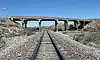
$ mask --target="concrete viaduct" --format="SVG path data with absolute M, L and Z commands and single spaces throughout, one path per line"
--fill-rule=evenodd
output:
M 82 20 L 78 19 L 70 18 L 66 18 L 52 17 L 48 17 L 34 16 L 12 16 L 10 19 L 14 21 L 23 21 L 22 26 L 25 26 L 23 27 L 27 28 L 27 22 L 30 21 L 39 21 L 39 29 L 41 32 L 41 22 L 44 21 L 55 21 L 55 30 L 58 31 L 58 27 L 57 24 L 58 26 L 58 21 L 64 21 L 64 29 L 65 31 L 68 30 L 68 21 L 73 21 L 74 22 L 74 26 L 78 29 L 76 30 L 84 28 L 85 25 L 91 22 L 92 21 L 86 20 L 84 20 L 80 19 Z

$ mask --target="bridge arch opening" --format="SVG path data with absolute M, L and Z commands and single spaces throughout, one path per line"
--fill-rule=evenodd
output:
M 34 31 L 39 31 L 39 22 L 37 21 L 32 20 L 34 21 L 27 21 L 27 29 L 30 29 Z
M 38 21 L 38 24 L 34 23 L 31 24 L 32 27 L 34 26 L 32 24 L 36 24 L 36 25 L 39 25 L 39 32 L 41 27 L 41 23 L 42 21 L 55 21 L 55 24 L 54 25 L 55 25 L 55 30 L 58 31 L 58 28 L 60 28 L 58 26 L 59 21 L 64 21 L 64 25 L 65 26 L 64 29 L 65 29 L 65 31 L 68 30 L 69 25 L 71 24 L 71 25 L 75 26 L 72 28 L 74 30 L 80 30 L 80 29 L 83 29 L 85 25 L 87 24 L 86 22 L 88 22 L 88 21 L 84 21 L 84 20 L 79 20 L 80 19 L 58 18 L 58 17 L 41 17 L 39 16 L 38 18 L 37 16 L 12 16 L 10 19 L 14 21 L 24 21 L 22 22 L 22 26 L 24 26 L 24 28 L 27 28 L 27 25 L 30 25 L 28 23 L 31 20 L 31 21 Z M 89 21 L 90 22 L 90 21 Z M 21 23 L 20 24 L 21 24 Z M 74 28 L 74 29 L 73 28 Z
M 22 22 L 24 21 L 14 21 L 14 23 L 15 23 L 22 27 Z
M 64 31 L 65 27 L 64 25 L 64 21 L 58 21 L 58 31 Z
M 27 27 L 39 27 L 39 22 L 37 21 L 28 21 L 27 23 Z
M 41 30 L 55 30 L 55 21 L 41 21 Z
M 77 30 L 76 26 L 77 24 L 75 19 L 75 21 L 73 20 L 68 20 L 68 30 Z

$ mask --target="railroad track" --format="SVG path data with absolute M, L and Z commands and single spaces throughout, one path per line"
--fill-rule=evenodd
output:
M 32 60 L 64 60 L 64 59 L 59 50 L 56 46 L 50 34 L 48 33 L 50 32 L 44 31 L 41 36 L 39 41 L 36 47 L 32 56 Z

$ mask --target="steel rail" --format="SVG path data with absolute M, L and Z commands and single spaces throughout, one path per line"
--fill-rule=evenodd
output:
M 63 56 L 60 52 L 56 45 L 55 44 L 52 37 L 51 36 L 49 32 L 47 32 L 49 36 L 54 47 L 60 60 L 65 60 Z
M 36 57 L 38 53 L 41 43 L 43 39 L 44 34 L 45 30 L 40 38 L 39 42 L 34 50 L 34 52 L 32 56 L 32 59 L 30 60 L 35 60 Z

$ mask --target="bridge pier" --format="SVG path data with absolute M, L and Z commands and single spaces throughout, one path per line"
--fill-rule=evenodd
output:
M 77 30 L 79 30 L 80 22 L 81 21 L 77 20 Z
M 77 30 L 78 30 L 78 26 L 77 28 L 78 22 L 76 21 L 72 21 L 74 22 L 74 26 L 76 29 Z
M 26 29 L 27 27 L 27 22 L 28 21 L 24 20 L 24 25 Z
M 24 22 L 22 20 L 21 25 L 22 23 L 22 28 L 24 28 Z
M 79 30 L 79 28 L 78 28 L 80 24 L 79 20 L 71 20 L 74 22 L 74 26 L 76 30 Z
M 39 30 L 41 33 L 41 21 L 39 21 Z
M 57 33 L 58 29 L 58 20 L 56 20 L 55 23 L 55 30 Z
M 65 31 L 68 30 L 68 21 L 64 21 L 64 29 Z
M 78 28 L 82 30 L 83 29 L 85 25 L 84 21 L 79 21 L 79 25 Z
M 74 21 L 74 24 L 78 31 L 80 28 L 82 30 L 83 29 L 85 25 L 85 21 L 76 20 L 78 21 Z

